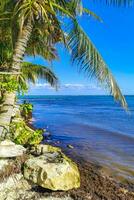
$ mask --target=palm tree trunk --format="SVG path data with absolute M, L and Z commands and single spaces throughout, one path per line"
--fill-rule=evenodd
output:
M 4 138 L 7 133 L 8 135 L 9 127 L 10 123 L 13 112 L 14 105 L 15 101 L 15 93 L 5 93 L 4 97 L 3 102 L 0 109 L 0 138 Z
M 17 72 L 21 70 L 21 63 L 24 56 L 27 45 L 28 42 L 32 31 L 33 26 L 31 22 L 31 19 L 29 19 L 27 23 L 23 29 L 24 30 L 20 30 L 20 31 L 17 41 L 15 45 L 14 55 L 13 56 L 13 60 L 12 64 L 11 69 L 13 72 Z
M 32 30 L 33 26 L 31 22 L 31 19 L 29 19 L 23 29 L 21 30 L 20 31 L 17 41 L 15 45 L 15 48 L 13 56 L 13 60 L 11 68 L 11 72 L 20 72 L 21 68 L 21 63 L 22 61 L 26 50 L 27 44 L 29 40 Z M 4 97 L 4 102 L 2 105 L 1 111 L 0 114 L 0 139 L 6 127 L 7 132 L 9 130 L 9 126 L 11 121 L 12 113 L 13 115 L 13 110 L 15 102 L 15 97 L 16 93 L 14 92 L 11 93 L 5 92 Z

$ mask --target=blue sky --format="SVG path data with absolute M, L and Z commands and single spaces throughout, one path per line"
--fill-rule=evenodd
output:
M 96 21 L 88 16 L 85 16 L 80 19 L 80 22 L 84 29 L 100 52 L 116 79 L 121 89 L 124 94 L 134 94 L 134 32 L 134 8 L 118 8 L 105 6 L 104 4 L 94 3 L 88 0 L 84 0 L 84 5 L 93 11 L 103 19 L 103 23 Z M 107 94 L 107 92 L 103 89 L 100 86 L 95 80 L 90 80 L 86 78 L 84 74 L 79 74 L 76 66 L 72 66 L 70 62 L 70 58 L 68 54 L 62 47 L 58 47 L 60 59 L 59 61 L 53 62 L 53 69 L 59 78 L 60 82 L 60 88 L 58 92 L 57 92 L 46 83 L 39 80 L 35 86 L 30 85 L 29 94 L 40 94 L 44 95 L 53 94 L 63 94 L 78 95 L 83 94 L 83 95 Z M 28 60 L 40 64 L 46 65 L 46 62 L 41 58 L 37 57 L 35 58 L 25 58 Z

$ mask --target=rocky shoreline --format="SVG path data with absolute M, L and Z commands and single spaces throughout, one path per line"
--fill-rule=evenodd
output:
M 69 195 L 72 199 L 77 200 L 90 200 L 88 199 L 95 200 L 133 200 L 134 198 L 134 185 L 131 183 L 122 183 L 104 173 L 102 174 L 100 169 L 102 167 L 92 162 L 87 162 L 89 161 L 84 160 L 73 152 L 68 154 L 68 153 L 67 149 L 63 148 L 62 147 L 63 152 L 65 152 L 67 156 L 74 160 L 78 167 L 80 172 L 81 185 L 80 188 L 71 190 L 66 192 L 62 192 L 56 191 L 58 192 L 47 191 L 43 192 L 42 188 L 38 187 L 36 189 L 39 193 L 43 194 L 47 194 L 51 193 L 52 196 L 61 198 L 65 195 Z
M 79 177 L 78 173 L 72 175 L 74 182 L 72 180 L 72 186 L 70 186 L 70 181 L 68 186 L 74 188 L 76 182 L 76 189 L 63 188 L 66 191 L 59 190 L 67 184 L 65 176 L 61 177 L 61 173 L 58 178 L 61 182 L 58 181 L 54 182 L 55 178 L 50 182 L 49 182 L 43 186 L 43 181 L 46 180 L 46 174 L 44 177 L 44 172 L 45 172 L 49 178 L 52 168 L 44 169 L 43 173 L 42 175 L 38 173 L 40 171 L 35 167 L 35 163 L 39 164 L 40 158 L 39 156 L 47 154 L 53 155 L 52 152 L 61 152 L 59 148 L 49 145 L 45 144 L 46 145 L 39 145 L 36 151 L 32 149 L 31 152 L 32 157 L 30 159 L 32 160 L 32 164 L 26 161 L 29 159 L 26 154 L 22 156 L 16 158 L 4 159 L 0 158 L 0 172 L 4 171 L 0 175 L 0 200 L 20 200 L 18 199 L 26 200 L 24 199 L 31 200 L 61 200 L 90 200 L 88 199 L 95 200 L 100 200 L 104 199 L 109 200 L 134 200 L 134 186 L 126 184 L 119 183 L 109 177 L 102 175 L 99 170 L 99 166 L 85 161 L 80 158 L 73 156 L 73 158 L 75 157 L 75 161 L 77 164 L 80 172 L 81 186 L 77 185 L 77 181 L 75 181 L 75 177 Z M 57 162 L 57 169 L 60 162 L 59 160 L 53 162 L 51 159 L 51 164 Z M 70 159 L 63 154 L 67 159 L 72 162 Z M 63 172 L 60 165 L 59 171 L 60 170 Z M 56 177 L 57 171 L 54 171 Z M 42 148 L 44 148 L 44 152 L 42 152 Z M 52 189 L 47 189 L 47 186 Z M 56 154 L 54 153 L 54 158 Z M 8 169 L 7 171 L 4 169 Z M 69 180 L 67 177 L 67 181 Z M 20 147 L 19 152 L 20 154 Z M 42 165 L 42 158 L 41 163 Z M 60 187 L 58 188 L 54 187 Z
M 76 164 L 63 153 L 60 148 L 54 147 L 50 145 L 42 145 L 40 144 L 30 149 L 25 149 L 22 145 L 17 145 L 9 140 L 5 140 L 0 143 L 0 199 L 3 200 L 32 199 L 43 199 L 47 196 L 51 198 L 51 194 L 47 195 L 48 194 L 42 194 L 35 190 L 37 186 L 43 189 L 41 190 L 44 191 L 49 190 L 54 191 L 68 191 L 74 188 L 80 188 L 80 176 L 79 171 Z M 66 194 L 66 199 L 72 198 Z

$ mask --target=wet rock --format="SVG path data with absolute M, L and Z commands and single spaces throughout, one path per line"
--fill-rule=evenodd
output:
M 42 155 L 35 157 L 33 157 L 26 161 L 24 168 L 24 177 L 29 180 L 38 185 L 44 188 L 50 189 L 55 191 L 60 190 L 66 191 L 75 188 L 79 188 L 80 186 L 80 177 L 78 169 L 76 164 L 70 159 L 63 154 L 60 149 L 56 147 L 52 147 L 51 145 L 39 145 L 38 148 L 42 154 Z
M 56 141 L 55 144 L 60 144 L 61 142 L 60 141 Z
M 9 158 L 13 157 L 22 156 L 26 150 L 23 146 L 19 145 L 17 145 L 9 140 L 5 140 L 1 142 L 0 145 L 0 158 Z
M 49 139 L 51 137 L 51 133 L 47 131 L 43 133 L 43 138 L 45 139 Z
M 75 148 L 71 145 L 67 145 L 68 148 L 72 149 Z

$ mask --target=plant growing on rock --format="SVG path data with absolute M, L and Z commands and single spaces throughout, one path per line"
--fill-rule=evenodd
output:
M 10 126 L 10 135 L 12 136 L 12 140 L 17 144 L 20 144 L 26 146 L 32 145 L 36 145 L 40 143 L 41 143 L 41 142 L 43 138 L 42 133 L 43 135 L 43 131 L 41 130 L 35 130 L 35 131 L 28 127 L 24 121 L 19 121 L 21 122 L 12 122 Z
M 43 138 L 42 136 L 42 132 L 43 134 L 42 130 L 37 130 L 33 132 L 31 132 L 25 129 L 26 130 L 22 130 L 24 131 L 22 132 L 16 137 L 14 141 L 15 141 L 16 144 L 20 144 L 25 146 L 34 145 L 40 144 Z
M 24 103 L 20 105 L 20 109 L 21 113 L 25 120 L 28 120 L 26 119 L 31 118 L 33 109 L 33 105 L 31 103 L 24 101 Z

